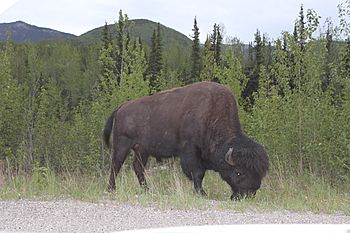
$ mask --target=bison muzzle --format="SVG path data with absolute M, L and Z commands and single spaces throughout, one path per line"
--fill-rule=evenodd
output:
M 245 196 L 253 196 L 260 187 L 262 178 L 266 175 L 269 164 L 269 160 L 264 147 L 246 136 L 242 131 L 239 119 L 236 100 L 230 90 L 220 84 L 208 82 L 199 82 L 184 87 L 173 89 L 126 102 L 113 111 L 106 123 L 104 131 L 104 141 L 109 147 L 111 134 L 111 169 L 109 183 L 109 190 L 115 190 L 115 178 L 125 160 L 130 149 L 134 151 L 133 167 L 139 182 L 141 186 L 146 186 L 145 173 L 144 168 L 150 155 L 158 159 L 179 156 L 181 167 L 184 173 L 194 184 L 194 188 L 198 193 L 205 194 L 201 184 L 206 170 L 215 170 L 229 184 L 233 192 L 231 199 L 238 200 Z

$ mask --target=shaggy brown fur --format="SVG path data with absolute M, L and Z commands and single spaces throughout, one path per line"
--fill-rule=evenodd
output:
M 221 177 L 230 185 L 233 191 L 233 198 L 253 193 L 260 187 L 261 181 L 268 169 L 268 157 L 264 147 L 248 138 L 241 129 L 236 101 L 232 93 L 224 86 L 216 83 L 206 82 L 200 82 L 180 88 L 176 88 L 153 95 L 126 102 L 117 108 L 107 121 L 104 132 L 104 142 L 109 145 L 110 134 L 112 137 L 112 162 L 109 186 L 111 190 L 115 189 L 115 176 L 119 171 L 130 149 L 135 151 L 135 159 L 133 165 L 136 174 L 141 185 L 145 186 L 144 167 L 150 154 L 159 159 L 175 156 L 179 156 L 182 170 L 194 183 L 194 187 L 197 192 L 205 194 L 201 184 L 206 170 L 214 170 L 220 173 Z M 229 150 L 232 154 L 226 154 Z

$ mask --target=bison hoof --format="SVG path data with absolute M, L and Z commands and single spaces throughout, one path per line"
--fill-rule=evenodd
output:
M 115 191 L 116 187 L 114 186 L 109 185 L 107 188 L 107 191 L 110 193 Z
M 242 195 L 238 194 L 232 194 L 230 198 L 232 201 L 239 201 L 243 198 Z
M 204 190 L 202 189 L 198 189 L 200 190 L 196 190 L 196 193 L 200 194 L 201 196 L 206 197 L 208 196 Z
M 142 189 L 146 192 L 150 191 L 149 190 L 149 188 L 146 184 L 142 184 L 144 185 L 141 185 Z

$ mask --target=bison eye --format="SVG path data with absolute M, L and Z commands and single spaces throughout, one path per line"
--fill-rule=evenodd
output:
M 237 177 L 238 176 L 240 176 L 243 175 L 239 172 L 236 172 Z

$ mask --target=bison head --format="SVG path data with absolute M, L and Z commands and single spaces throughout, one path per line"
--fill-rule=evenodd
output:
M 256 143 L 249 139 L 250 141 L 249 146 L 245 148 L 245 145 L 236 147 L 230 147 L 226 153 L 224 158 L 228 168 L 221 172 L 222 178 L 231 186 L 233 194 L 232 193 L 231 199 L 235 200 L 239 200 L 244 197 L 254 197 L 256 192 L 260 187 L 262 178 L 265 176 L 269 165 L 267 153 L 262 145 Z

